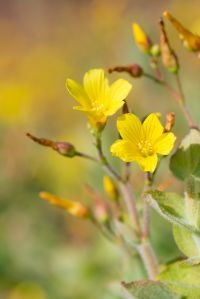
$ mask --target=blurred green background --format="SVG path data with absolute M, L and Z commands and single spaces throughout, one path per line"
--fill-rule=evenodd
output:
M 75 102 L 65 90 L 65 81 L 67 77 L 81 81 L 83 75 L 88 69 L 98 67 L 105 68 L 137 62 L 149 70 L 147 58 L 139 52 L 133 41 L 131 26 L 132 22 L 138 22 L 152 37 L 154 41 L 158 41 L 158 20 L 164 10 L 169 10 L 190 29 L 200 33 L 200 23 L 199 12 L 200 0 L 155 1 L 135 0 L 95 0 L 91 1 L 71 0 L 0 0 L 0 158 L 0 299 L 95 299 L 120 298 L 119 281 L 143 277 L 143 273 L 136 271 L 138 260 L 133 260 L 132 266 L 125 262 L 123 267 L 121 252 L 105 239 L 87 221 L 83 222 L 67 215 L 62 211 L 49 205 L 38 198 L 38 193 L 43 190 L 80 201 L 86 200 L 83 190 L 84 183 L 89 183 L 102 192 L 102 172 L 89 162 L 78 159 L 65 159 L 49 149 L 38 146 L 26 138 L 25 133 L 30 132 L 35 135 L 55 140 L 69 141 L 82 151 L 94 153 L 90 135 L 87 129 L 84 115 L 71 109 Z M 175 111 L 177 115 L 175 130 L 176 134 L 181 137 L 187 132 L 187 126 L 172 98 L 158 86 L 142 78 L 133 81 L 133 90 L 128 100 L 134 111 L 141 117 L 152 111 L 158 111 L 164 114 L 169 111 Z M 172 26 L 167 22 L 167 29 L 170 35 L 170 39 L 180 58 L 181 66 L 181 76 L 187 100 L 195 119 L 199 124 L 199 72 L 200 60 L 183 49 Z M 154 214 L 153 242 L 161 262 L 169 261 L 179 255 L 171 235 L 170 226 L 163 220 Z M 105 143 L 107 146 L 116 139 L 115 121 L 111 120 L 108 124 L 111 130 L 104 133 Z M 141 188 L 139 168 L 134 168 L 137 174 L 135 184 Z M 177 190 L 181 190 L 181 184 L 176 181 L 172 184 L 177 186 Z M 119 74 L 112 74 L 110 80 L 121 77 Z M 164 73 L 173 81 L 173 76 Z M 130 81 L 126 74 L 122 76 Z M 166 173 L 161 174 L 162 178 Z

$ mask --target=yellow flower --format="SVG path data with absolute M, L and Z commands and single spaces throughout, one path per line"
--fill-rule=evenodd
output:
M 103 69 L 91 69 L 84 75 L 83 82 L 83 86 L 82 86 L 73 80 L 67 78 L 66 85 L 67 89 L 71 95 L 80 105 L 73 107 L 75 110 L 79 110 L 85 112 L 88 118 L 89 123 L 94 127 L 100 130 L 105 126 L 108 117 L 114 114 L 119 109 L 123 106 L 124 100 L 127 96 L 131 90 L 132 86 L 129 82 L 123 79 L 119 79 L 109 86 L 108 80 L 105 76 Z
M 68 199 L 64 199 L 50 193 L 46 192 L 40 192 L 39 195 L 41 198 L 56 206 L 57 206 L 65 210 L 70 214 L 76 217 L 83 218 L 88 217 L 89 213 L 88 209 L 82 204 L 80 202 L 76 202 Z
M 133 23 L 132 26 L 133 35 L 136 43 L 139 49 L 145 52 L 145 53 L 149 53 L 151 49 L 152 45 L 152 43 L 149 37 L 148 36 L 140 26 L 138 23 Z
M 111 151 L 113 155 L 118 157 L 126 162 L 130 162 L 134 161 L 138 163 L 141 167 L 143 171 L 154 172 L 158 161 L 158 154 L 163 155 L 168 155 L 172 149 L 176 138 L 172 132 L 164 133 L 164 129 L 158 118 L 157 114 L 153 113 L 148 116 L 142 124 L 136 115 L 130 113 L 126 113 L 119 117 L 117 121 L 117 127 L 122 139 L 116 141 L 111 147 Z

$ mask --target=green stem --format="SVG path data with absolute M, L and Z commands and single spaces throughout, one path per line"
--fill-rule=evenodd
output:
M 131 190 L 131 186 L 129 182 L 119 182 L 119 184 L 120 190 L 127 208 L 130 218 L 131 223 L 133 226 L 134 230 L 139 237 L 141 234 L 141 230 L 139 218 L 138 212 L 136 206 L 135 199 L 133 196 L 133 191 Z
M 165 86 L 165 87 L 170 93 L 174 98 L 178 104 L 190 128 L 195 128 L 199 130 L 199 128 L 193 119 L 193 118 L 185 102 L 185 98 L 182 86 L 179 75 L 177 73 L 176 76 L 176 83 L 178 88 L 178 92 L 170 85 L 165 81 L 161 79 L 157 75 L 156 77 L 152 75 L 145 72 L 142 75 L 149 79 L 161 85 Z
M 176 96 L 177 102 L 178 102 L 181 109 L 190 128 L 198 128 L 198 127 L 194 121 L 191 114 L 190 113 L 186 104 L 185 103 L 185 97 L 184 95 L 182 86 L 179 75 L 177 73 L 176 75 L 176 81 L 179 93 Z
M 85 158 L 94 162 L 97 162 L 98 164 L 98 159 L 97 159 L 94 157 L 84 153 L 80 152 L 77 151 L 76 153 L 76 157 L 77 156 L 84 158 Z
M 145 267 L 147 271 L 149 278 L 154 279 L 158 272 L 158 264 L 156 259 L 155 254 L 151 245 L 146 239 L 144 240 L 142 233 L 142 229 L 140 223 L 139 214 L 136 205 L 136 201 L 129 181 L 124 181 L 120 175 L 110 166 L 106 158 L 103 153 L 101 140 L 101 136 L 97 134 L 96 139 L 96 147 L 98 152 L 99 158 L 105 171 L 111 175 L 117 182 L 119 186 L 122 196 L 126 205 L 127 209 L 134 232 L 140 238 L 141 242 L 137 247 L 137 251 L 140 256 Z
M 100 161 L 102 165 L 102 166 L 109 175 L 113 178 L 119 181 L 122 181 L 122 177 L 111 167 L 103 153 L 101 140 L 101 136 L 98 134 L 96 137 L 96 146 L 98 153 Z
M 150 208 L 149 204 L 145 201 L 144 200 L 143 213 L 143 221 L 142 234 L 143 240 L 148 240 L 150 235 Z M 145 172 L 144 181 L 144 187 L 143 192 L 145 192 L 149 190 L 152 184 L 152 177 L 150 173 L 149 172 Z
M 148 276 L 149 279 L 155 280 L 158 273 L 158 264 L 156 256 L 152 247 L 149 241 L 145 241 L 139 245 L 137 249 L 140 256 L 146 269 Z

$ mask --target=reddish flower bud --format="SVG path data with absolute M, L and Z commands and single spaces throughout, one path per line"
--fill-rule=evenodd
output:
M 131 64 L 133 65 L 123 66 L 118 66 L 111 68 L 108 69 L 109 74 L 110 73 L 115 72 L 125 72 L 131 75 L 132 77 L 137 78 L 142 76 L 143 74 L 143 69 L 139 66 L 141 65 L 135 64 Z
M 45 146 L 50 147 L 56 151 L 60 154 L 67 157 L 71 157 L 69 158 L 76 156 L 77 154 L 75 147 L 70 143 L 66 142 L 56 142 L 48 139 L 42 138 L 40 138 L 36 137 L 29 133 L 26 134 L 26 135 L 35 142 L 43 146 Z

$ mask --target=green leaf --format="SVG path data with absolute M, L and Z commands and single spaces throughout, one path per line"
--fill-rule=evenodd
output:
M 195 129 L 191 129 L 189 133 L 182 141 L 178 149 L 172 157 L 171 156 L 170 163 L 170 168 L 174 175 L 181 180 L 184 180 L 192 175 L 196 177 L 200 178 L 200 133 L 199 131 Z
M 167 220 L 172 223 L 186 228 L 192 232 L 197 234 L 200 235 L 200 229 L 196 226 L 191 224 L 189 220 L 185 215 L 185 207 L 184 198 L 175 193 L 171 192 L 162 192 L 157 190 L 153 190 L 144 194 L 144 199 L 163 217 Z
M 195 234 L 194 234 L 187 229 L 184 228 L 176 225 L 174 225 L 173 228 L 173 233 L 175 241 L 180 250 L 188 257 L 192 258 L 193 257 L 199 257 L 200 259 L 200 237 Z
M 183 296 L 188 299 L 196 299 L 200 298 L 200 266 L 199 264 L 195 265 L 190 265 L 184 262 L 177 262 L 170 265 L 163 271 L 159 274 L 159 280 L 160 280 L 176 293 L 177 293 Z
M 158 281 L 144 280 L 140 280 L 142 281 L 136 281 L 129 283 L 125 283 L 123 282 L 122 284 L 129 292 L 133 297 L 135 299 L 181 299 L 181 296 L 177 294 L 170 290 L 170 288 L 163 283 Z

